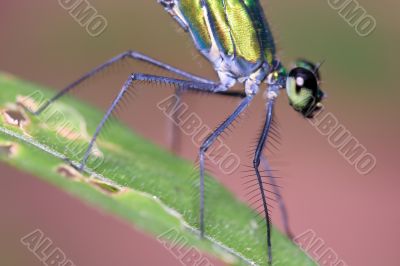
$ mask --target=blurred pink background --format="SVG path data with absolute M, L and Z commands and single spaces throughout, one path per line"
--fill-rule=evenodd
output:
M 398 86 L 398 50 L 399 36 L 398 1 L 358 1 L 377 20 L 377 28 L 370 36 L 361 37 L 324 1 L 306 0 L 302 1 L 262 1 L 274 33 L 281 57 L 286 64 L 300 56 L 315 61 L 327 59 L 322 68 L 323 88 L 329 94 L 324 106 L 377 158 L 377 165 L 371 173 L 365 176 L 361 175 L 329 144 L 327 139 L 288 106 L 285 94 L 281 95 L 277 110 L 278 120 L 281 125 L 282 144 L 280 150 L 271 160 L 273 168 L 281 170 L 283 192 L 295 234 L 300 234 L 311 228 L 347 265 L 364 266 L 383 265 L 392 266 L 399 265 L 400 257 L 398 247 L 400 216 L 396 202 L 400 201 L 398 166 L 395 161 L 399 151 Z M 0 70 L 12 73 L 25 79 L 56 88 L 62 87 L 93 67 L 128 49 L 137 50 L 174 65 L 206 77 L 216 77 L 208 63 L 198 57 L 188 37 L 177 30 L 177 26 L 155 1 L 89 1 L 106 18 L 109 24 L 105 32 L 98 37 L 89 36 L 56 1 L 42 0 L 40 4 L 25 0 L 17 1 L 2 0 L 0 4 Z M 122 222 L 89 207 L 35 178 L 0 163 L 0 265 L 42 265 L 39 261 L 20 244 L 19 238 L 39 227 L 59 246 L 76 265 L 180 265 L 155 239 L 135 230 Z M 165 134 L 166 121 L 155 105 L 171 91 L 140 91 L 138 100 L 120 118 L 141 134 L 164 147 L 168 147 Z M 251 161 L 246 155 L 260 127 L 264 101 L 260 96 L 249 112 L 250 119 L 244 120 L 227 140 L 229 147 L 243 158 L 243 163 L 249 165 Z M 235 102 L 219 98 L 192 95 L 184 97 L 185 102 L 213 128 L 235 107 Z M 97 86 L 88 87 L 77 96 L 102 108 L 106 107 L 132 68 Z M 241 198 L 245 199 L 240 177 L 245 175 L 239 171 L 231 176 L 218 175 L 218 179 Z M 183 139 L 182 157 L 195 160 L 197 151 L 189 139 Z M 273 222 L 281 228 L 280 217 L 276 207 L 273 212 Z M 147 116 L 134 117 L 139 110 Z M 90 97 L 96 89 L 97 100 Z

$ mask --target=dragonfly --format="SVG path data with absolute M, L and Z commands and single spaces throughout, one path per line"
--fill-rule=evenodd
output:
M 274 39 L 262 7 L 259 0 L 157 0 L 178 24 L 182 29 L 190 35 L 196 48 L 210 63 L 218 76 L 218 80 L 211 80 L 182 70 L 143 54 L 132 50 L 120 54 L 90 71 L 74 82 L 67 86 L 32 113 L 38 116 L 53 103 L 77 87 L 86 80 L 95 76 L 104 70 L 125 59 L 130 59 L 149 64 L 174 74 L 179 78 L 174 78 L 137 72 L 130 74 L 121 89 L 97 127 L 80 164 L 77 168 L 82 171 L 85 167 L 98 137 L 103 127 L 123 98 L 130 90 L 134 90 L 137 83 L 160 84 L 172 85 L 178 94 L 189 91 L 201 92 L 208 94 L 236 97 L 240 99 L 238 106 L 203 142 L 199 150 L 199 214 L 200 219 L 199 226 L 200 236 L 205 237 L 205 203 L 204 199 L 205 189 L 204 182 L 206 153 L 221 134 L 246 110 L 260 90 L 264 90 L 266 105 L 262 130 L 255 149 L 252 167 L 255 175 L 262 204 L 262 215 L 265 221 L 266 231 L 266 251 L 268 263 L 272 265 L 271 221 L 267 192 L 261 169 L 263 161 L 268 162 L 263 152 L 269 140 L 273 124 L 275 101 L 282 91 L 286 91 L 289 104 L 306 119 L 312 118 L 316 111 L 322 107 L 321 102 L 325 95 L 320 87 L 321 80 L 319 70 L 320 64 L 314 64 L 306 60 L 297 60 L 293 67 L 288 72 L 277 56 Z M 239 93 L 232 90 L 235 84 L 240 84 L 243 90 Z M 279 194 L 281 211 L 285 212 L 283 201 Z M 287 215 L 283 215 L 285 224 L 287 225 Z M 265 167 L 270 171 L 269 164 Z

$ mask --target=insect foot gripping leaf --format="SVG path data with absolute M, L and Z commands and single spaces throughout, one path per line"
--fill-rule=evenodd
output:
M 126 221 L 137 228 L 162 238 L 173 230 L 179 238 L 185 239 L 186 246 L 200 250 L 231 265 L 266 265 L 265 242 L 265 228 L 256 224 L 254 211 L 234 198 L 226 189 L 216 182 L 212 182 L 216 200 L 209 208 L 209 215 L 216 218 L 210 219 L 207 225 L 208 230 L 205 239 L 200 239 L 198 235 L 197 206 L 186 200 L 194 189 L 187 183 L 187 173 L 192 171 L 193 165 L 170 154 L 133 133 L 121 124 L 116 124 L 110 127 L 109 138 L 105 137 L 98 142 L 98 147 L 102 160 L 90 163 L 81 174 L 64 162 L 68 159 L 74 159 L 74 150 L 67 147 L 78 147 L 87 145 L 88 137 L 95 129 L 97 123 L 91 122 L 101 118 L 103 113 L 92 107 L 71 98 L 66 99 L 54 106 L 58 119 L 49 119 L 47 114 L 36 117 L 24 112 L 25 107 L 38 105 L 54 94 L 36 85 L 20 81 L 10 75 L 0 74 L 0 159 L 18 168 L 32 173 L 45 182 L 50 183 L 97 208 Z M 317 265 L 294 244 L 279 232 L 274 229 L 273 234 L 274 248 L 274 265 L 296 266 Z M 181 200 L 176 200 L 176 192 L 179 191 Z M 70 134 L 65 133 L 68 127 Z

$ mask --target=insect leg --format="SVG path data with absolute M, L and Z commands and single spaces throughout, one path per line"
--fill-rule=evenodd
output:
M 292 240 L 294 236 L 290 228 L 290 226 L 288 214 L 287 210 L 286 205 L 280 191 L 279 186 L 277 186 L 276 181 L 271 170 L 269 162 L 267 158 L 263 155 L 261 155 L 261 162 L 263 166 L 264 170 L 265 169 L 269 179 L 269 183 L 271 184 L 276 199 L 278 203 L 284 228 L 285 231 L 287 236 Z
M 137 60 L 157 67 L 163 69 L 167 71 L 175 74 L 183 78 L 193 81 L 204 83 L 217 85 L 217 82 L 212 81 L 189 73 L 159 61 L 155 59 L 138 52 L 134 51 L 127 51 L 123 53 L 118 55 L 99 66 L 93 69 L 81 77 L 64 88 L 41 106 L 35 111 L 33 111 L 28 109 L 26 110 L 34 115 L 40 115 L 44 111 L 54 102 L 61 98 L 68 93 L 87 80 L 94 77 L 103 71 L 107 69 L 113 65 L 125 59 Z M 179 134 L 176 138 L 174 134 L 178 131 L 175 125 L 170 126 L 171 136 L 171 145 L 174 151 L 178 151 L 179 141 Z M 211 92 L 218 95 L 244 98 L 246 96 L 243 93 L 237 92 Z M 208 91 L 203 91 L 206 93 Z
M 168 137 L 171 149 L 175 154 L 179 154 L 180 147 L 181 143 L 181 135 L 180 133 L 178 124 L 175 122 L 178 120 L 177 116 L 179 116 L 178 112 L 174 112 L 172 116 L 172 120 L 173 121 L 169 120 L 170 122 L 168 126 Z M 244 92 L 226 91 L 222 91 L 214 92 L 206 91 L 203 93 L 211 94 L 219 96 L 223 96 L 228 97 L 240 99 L 241 99 L 247 96 Z M 176 107 L 177 106 L 181 103 L 181 99 L 183 95 L 183 91 L 178 88 L 178 89 L 175 90 L 175 94 L 177 101 Z
M 35 115 L 39 115 L 51 105 L 51 104 L 71 91 L 88 79 L 93 77 L 117 63 L 125 59 L 130 59 L 139 61 L 144 62 L 149 64 L 160 68 L 175 74 L 189 80 L 204 83 L 216 85 L 218 83 L 197 76 L 184 71 L 174 67 L 142 54 L 134 51 L 128 51 L 118 55 L 106 62 L 90 71 L 75 81 L 68 85 L 59 92 L 36 110 L 37 111 L 26 110 Z
M 189 90 L 207 92 L 205 91 L 212 92 L 218 89 L 219 85 L 214 85 L 212 84 L 193 81 L 174 79 L 172 78 L 153 75 L 138 73 L 133 73 L 124 84 L 122 88 L 117 96 L 114 100 L 106 113 L 101 121 L 97 127 L 95 132 L 90 142 L 79 167 L 78 168 L 81 172 L 84 168 L 87 162 L 97 138 L 99 135 L 102 129 L 111 115 L 129 89 L 133 89 L 134 81 L 143 82 L 159 84 L 169 84 L 174 86 L 182 90 Z
M 254 170 L 255 170 L 259 187 L 262 201 L 264 210 L 265 219 L 267 230 L 267 248 L 268 260 L 269 264 L 272 264 L 272 255 L 271 234 L 271 223 L 270 216 L 268 210 L 268 205 L 267 200 L 266 193 L 261 175 L 259 169 L 260 166 L 262 153 L 268 138 L 268 134 L 271 127 L 272 122 L 273 118 L 273 111 L 275 100 L 269 100 L 267 110 L 266 118 L 264 126 L 260 137 L 258 143 L 255 153 L 253 164 Z
M 205 164 L 205 154 L 209 148 L 214 142 L 223 132 L 226 128 L 230 126 L 235 120 L 248 106 L 252 100 L 254 96 L 248 96 L 242 100 L 239 105 L 231 115 L 212 133 L 207 137 L 203 143 L 200 148 L 199 154 L 200 168 L 200 228 L 201 236 L 204 237 L 204 230 L 205 232 L 204 223 L 204 186 Z

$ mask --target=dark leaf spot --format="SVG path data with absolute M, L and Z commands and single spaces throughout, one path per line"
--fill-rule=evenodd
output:
M 121 191 L 120 188 L 116 187 L 112 185 L 101 181 L 95 180 L 91 180 L 90 183 L 91 184 L 95 186 L 95 187 L 108 194 L 115 194 Z
M 28 120 L 22 111 L 17 109 L 8 109 L 2 112 L 5 119 L 5 121 L 9 124 L 20 127 L 25 126 L 28 122 Z
M 80 177 L 80 173 L 72 167 L 63 165 L 57 168 L 57 173 L 69 179 L 75 179 L 79 177 Z
M 16 149 L 16 145 L 14 144 L 7 144 L 3 145 L 0 145 L 0 156 L 2 156 L 11 157 L 14 153 L 15 155 Z

